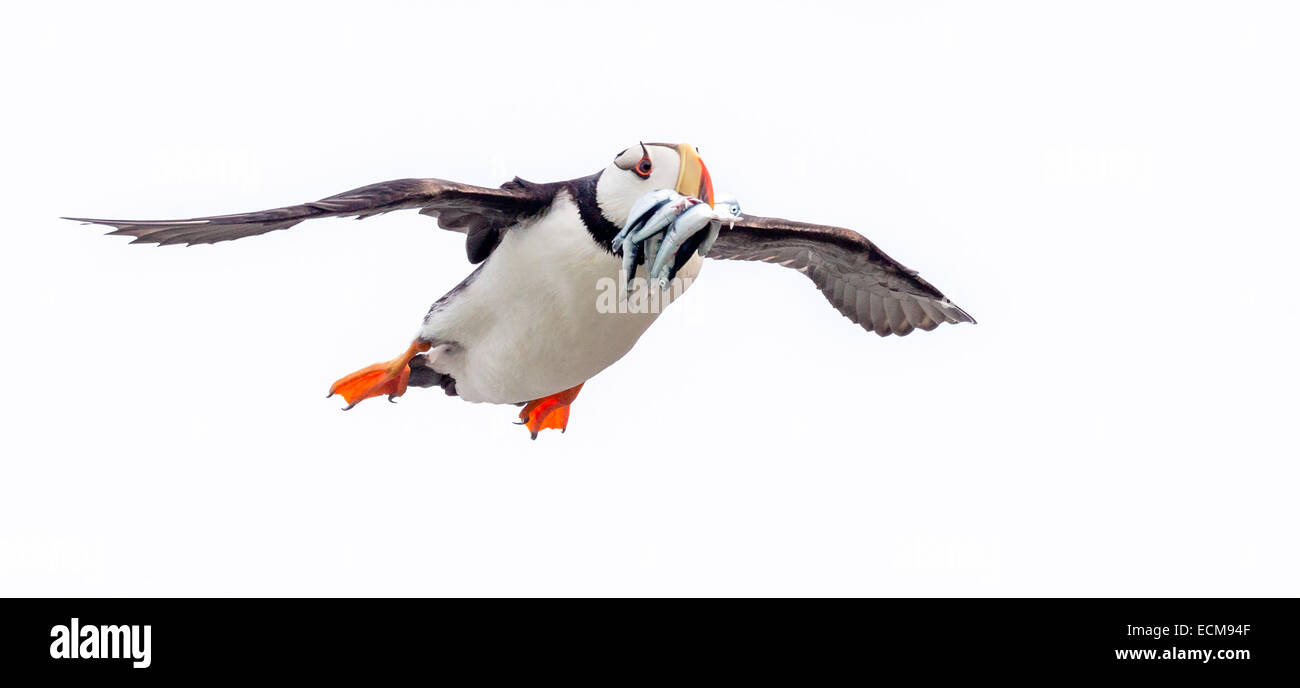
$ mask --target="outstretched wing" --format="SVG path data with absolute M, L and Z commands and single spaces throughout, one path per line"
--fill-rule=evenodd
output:
M 906 335 L 916 328 L 932 330 L 941 323 L 976 322 L 970 316 L 917 274 L 886 255 L 862 235 L 847 229 L 772 218 L 744 215 L 729 228 L 725 223 L 707 257 L 719 259 L 761 261 L 782 265 L 797 270 L 809 277 L 840 312 L 869 331 L 885 336 L 891 334 Z
M 497 189 L 469 185 L 435 179 L 400 179 L 365 186 L 313 202 L 256 212 L 175 220 L 132 221 L 80 218 L 66 219 L 115 227 L 110 234 L 136 237 L 132 243 L 175 244 L 206 244 L 243 238 L 294 226 L 305 220 L 328 217 L 365 217 L 408 208 L 422 208 L 421 213 L 437 217 L 439 226 L 467 234 L 467 253 L 471 262 L 478 263 L 485 259 L 500 241 L 501 233 L 517 222 L 546 209 L 554 198 L 554 185 L 534 184 L 517 179 Z

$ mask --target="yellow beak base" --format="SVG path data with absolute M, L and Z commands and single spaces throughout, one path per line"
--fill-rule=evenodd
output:
M 677 148 L 680 156 L 680 169 L 675 190 L 681 194 L 698 198 L 712 207 L 714 202 L 712 183 L 707 168 L 694 148 L 688 144 L 679 144 Z

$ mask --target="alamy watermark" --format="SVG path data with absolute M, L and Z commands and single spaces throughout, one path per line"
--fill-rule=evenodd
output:
M 694 280 L 690 277 L 676 277 L 663 285 L 657 280 L 649 280 L 639 277 L 632 278 L 630 284 L 622 278 L 601 277 L 596 283 L 596 311 L 603 314 L 659 313 L 684 292 Z
M 80 625 L 79 619 L 74 617 L 68 625 L 56 625 L 50 630 L 51 643 L 49 652 L 51 657 L 57 659 L 133 659 L 133 668 L 148 668 L 151 663 L 151 625 Z

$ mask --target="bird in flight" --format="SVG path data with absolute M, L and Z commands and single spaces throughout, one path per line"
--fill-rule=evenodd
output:
M 401 179 L 368 185 L 313 202 L 256 212 L 178 220 L 136 221 L 64 218 L 116 228 L 109 234 L 135 237 L 133 243 L 196 245 L 245 238 L 327 217 L 365 217 L 412 207 L 436 219 L 440 227 L 465 234 L 468 261 L 478 267 L 431 306 L 411 344 L 398 357 L 360 369 L 336 381 L 328 391 L 342 396 L 350 408 L 368 397 L 404 395 L 409 386 L 440 388 L 467 401 L 521 405 L 520 420 L 535 440 L 541 429 L 566 429 L 570 407 L 585 382 L 625 355 L 669 303 L 683 292 L 700 271 L 704 259 L 763 261 L 798 270 L 811 279 L 835 308 L 868 331 L 884 336 L 974 320 L 934 287 L 853 230 L 745 214 L 736 202 L 715 197 L 711 177 L 696 149 L 686 144 L 640 143 L 622 150 L 606 168 L 589 176 L 552 183 L 533 183 L 517 177 L 495 189 L 436 179 Z

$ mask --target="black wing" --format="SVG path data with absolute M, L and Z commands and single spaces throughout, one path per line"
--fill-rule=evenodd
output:
M 534 184 L 517 178 L 498 189 L 475 186 L 435 179 L 402 179 L 372 184 L 313 202 L 256 212 L 175 220 L 132 221 L 79 218 L 66 219 L 115 227 L 110 234 L 136 237 L 132 243 L 175 244 L 207 244 L 237 239 L 291 227 L 305 220 L 328 217 L 365 217 L 408 208 L 421 208 L 421 213 L 437 217 L 440 227 L 465 233 L 468 258 L 475 264 L 484 260 L 500 241 L 502 233 L 512 225 L 549 207 L 554 197 L 556 185 Z
M 840 312 L 869 331 L 885 336 L 891 334 L 906 335 L 916 328 L 930 331 L 942 323 L 976 322 L 970 316 L 917 274 L 886 255 L 862 235 L 847 229 L 772 218 L 745 215 L 729 228 L 725 223 L 709 254 L 708 258 L 770 262 L 792 268 L 808 276 Z

